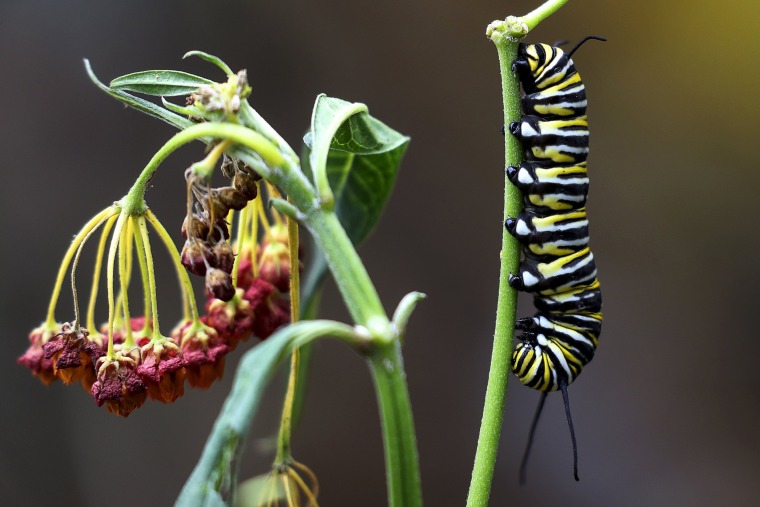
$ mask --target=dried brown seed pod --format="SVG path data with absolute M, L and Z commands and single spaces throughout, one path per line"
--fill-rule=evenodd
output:
M 233 187 L 237 190 L 249 201 L 257 197 L 258 191 L 256 178 L 252 175 L 244 172 L 237 172 L 233 179 Z
M 235 255 L 230 244 L 226 241 L 219 241 L 213 248 L 213 253 L 214 257 L 212 265 L 217 268 L 231 275 L 233 267 Z
M 235 188 L 231 187 L 222 187 L 214 190 L 215 196 L 219 201 L 230 209 L 237 210 L 242 210 L 247 205 L 248 199 L 239 191 Z
M 188 271 L 198 276 L 204 276 L 207 272 L 207 265 L 211 263 L 214 259 L 214 255 L 210 246 L 207 242 L 193 238 L 189 238 L 184 245 L 181 254 L 181 261 Z
M 232 283 L 231 275 L 217 268 L 209 268 L 206 274 L 205 281 L 206 288 L 214 297 L 223 301 L 230 301 L 235 294 L 235 289 Z

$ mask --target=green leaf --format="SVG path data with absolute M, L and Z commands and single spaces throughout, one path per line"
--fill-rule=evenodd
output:
M 365 106 L 323 96 L 318 97 L 312 117 L 312 130 L 303 138 L 307 148 L 302 155 L 302 168 L 318 182 L 320 170 L 325 172 L 334 199 L 335 210 L 343 226 L 354 244 L 359 244 L 368 237 L 381 215 L 395 182 L 400 164 L 410 139 L 369 115 Z
M 300 321 L 282 328 L 266 340 L 247 352 L 240 361 L 232 388 L 219 414 L 199 460 L 176 501 L 175 507 L 188 507 L 225 505 L 235 494 L 237 463 L 241 453 L 244 441 L 257 410 L 265 387 L 279 365 L 293 348 L 305 345 L 318 338 L 332 336 L 354 344 L 357 338 L 352 327 L 338 322 L 322 320 Z
M 212 83 L 211 80 L 181 71 L 165 70 L 151 70 L 127 74 L 111 81 L 110 85 L 112 89 L 158 96 L 178 96 L 191 94 L 201 86 Z
M 223 71 L 227 76 L 234 74 L 230 68 L 219 58 L 213 55 L 197 50 L 193 50 L 186 53 L 183 57 L 183 59 L 187 58 L 191 56 L 196 56 L 202 59 L 215 65 Z
M 130 107 L 154 117 L 162 120 L 179 129 L 183 129 L 193 125 L 193 122 L 183 117 L 138 97 L 132 95 L 120 90 L 115 90 L 102 83 L 96 76 L 93 71 L 88 60 L 84 60 L 87 73 L 92 81 L 102 90 L 111 96 Z

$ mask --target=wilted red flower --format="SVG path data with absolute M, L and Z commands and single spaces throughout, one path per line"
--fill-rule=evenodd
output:
M 138 344 L 139 345 L 143 345 L 148 342 L 141 343 L 145 337 L 142 335 L 134 336 L 135 333 L 138 333 L 145 328 L 145 316 L 139 316 L 130 318 L 130 326 L 133 333 L 133 337 Z M 114 345 L 121 345 L 125 340 L 127 335 L 126 331 L 126 327 L 122 321 L 121 325 L 114 326 L 113 335 L 113 339 Z M 108 342 L 108 323 L 104 323 L 101 327 L 100 334 L 102 337 L 102 347 L 105 352 L 107 350 Z
M 263 340 L 268 337 L 278 328 L 290 322 L 290 305 L 289 298 L 278 290 L 271 284 L 260 278 L 254 278 L 251 284 L 245 294 L 245 299 L 250 303 L 254 316 L 253 331 L 254 335 Z
M 206 304 L 206 314 L 203 318 L 204 323 L 215 329 L 220 339 L 233 349 L 237 346 L 238 342 L 246 340 L 252 332 L 254 320 L 253 310 L 249 302 L 244 297 L 243 289 L 237 289 L 235 297 L 229 302 L 225 302 L 218 299 L 209 299 Z
M 147 387 L 150 398 L 167 403 L 171 403 L 184 394 L 184 383 L 185 377 L 184 360 L 177 346 L 168 341 L 163 344 L 147 344 L 141 349 L 142 362 L 137 368 L 137 373 Z
M 117 353 L 113 359 L 102 358 L 97 362 L 98 369 L 97 380 L 92 386 L 91 391 L 99 407 L 105 405 L 109 412 L 126 417 L 135 409 L 140 407 L 147 399 L 147 388 L 136 371 L 137 364 L 135 360 Z
M 17 363 L 29 368 L 45 385 L 49 384 L 57 379 L 54 369 L 53 360 L 45 357 L 43 345 L 49 341 L 55 334 L 59 333 L 61 329 L 61 325 L 57 323 L 51 325 L 46 323 L 30 331 L 29 338 L 30 345 L 22 356 L 17 359 Z
M 53 364 L 55 375 L 67 384 L 77 381 L 82 380 L 84 387 L 89 387 L 94 379 L 94 362 L 104 354 L 99 345 L 89 339 L 89 331 L 81 327 L 75 327 L 73 322 L 63 324 L 61 332 L 53 336 L 43 347 L 45 358 L 51 360 Z
M 287 242 L 284 243 L 271 241 L 262 248 L 259 266 L 259 277 L 273 285 L 282 292 L 288 292 L 290 284 L 290 256 Z
M 192 387 L 207 388 L 216 380 L 222 378 L 224 367 L 224 357 L 231 349 L 219 336 L 213 328 L 200 323 L 194 323 L 189 321 L 174 331 L 173 336 L 178 333 L 181 352 L 185 362 L 185 369 L 187 381 Z

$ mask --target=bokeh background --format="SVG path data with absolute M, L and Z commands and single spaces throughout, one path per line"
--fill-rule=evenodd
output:
M 107 414 L 77 387 L 43 386 L 14 360 L 25 350 L 28 331 L 42 322 L 57 265 L 71 237 L 94 211 L 121 197 L 154 151 L 173 133 L 171 127 L 120 106 L 88 82 L 81 60 L 87 56 L 103 81 L 138 69 L 177 68 L 221 79 L 217 70 L 200 60 L 180 61 L 186 50 L 199 49 L 221 56 L 234 68 L 248 68 L 255 106 L 295 147 L 307 127 L 314 98 L 320 92 L 368 104 L 373 114 L 413 138 L 390 204 L 376 232 L 360 251 L 389 312 L 406 292 L 417 289 L 430 295 L 412 318 L 404 352 L 417 427 L 425 498 L 428 506 L 462 505 L 466 497 L 482 409 L 493 330 L 502 216 L 503 151 L 497 54 L 483 32 L 491 20 L 532 10 L 539 0 L 465 2 L 445 0 L 231 2 L 169 1 L 68 2 L 1 0 L 0 5 L 0 119 L 2 267 L 1 315 L 0 503 L 7 505 L 113 506 L 170 505 L 193 466 L 229 387 L 239 350 L 230 358 L 225 379 L 207 391 L 191 391 L 171 407 L 148 403 L 126 420 Z M 573 482 L 571 447 L 559 395 L 550 397 L 537 435 L 527 486 L 518 487 L 517 470 L 538 393 L 511 382 L 491 504 L 521 506 L 748 506 L 760 503 L 760 405 L 758 401 L 758 229 L 757 94 L 760 84 L 757 2 L 691 0 L 620 2 L 574 0 L 529 36 L 530 41 L 576 40 L 588 34 L 605 35 L 609 43 L 589 43 L 574 57 L 590 94 L 592 243 L 604 290 L 604 330 L 596 359 L 570 390 L 580 455 L 580 483 Z M 302 425 L 295 437 L 295 455 L 320 475 L 323 506 L 386 505 L 381 440 L 371 380 L 361 358 L 338 342 L 319 344 Z M 159 171 L 147 201 L 178 238 L 183 207 L 183 169 L 202 152 L 197 146 L 185 149 Z M 266 471 L 285 382 L 274 381 L 248 444 L 242 477 Z M 171 275 L 159 278 L 162 314 L 179 316 L 179 301 Z M 327 289 L 325 316 L 348 319 L 334 288 Z M 530 298 L 522 297 L 520 314 L 531 312 Z M 67 318 L 70 303 L 63 302 L 59 318 Z

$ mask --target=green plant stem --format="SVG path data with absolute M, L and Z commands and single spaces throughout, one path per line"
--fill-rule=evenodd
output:
M 101 219 L 117 209 L 115 206 L 109 206 L 90 219 L 75 237 L 65 254 L 58 271 L 48 309 L 46 321 L 47 325 L 52 326 L 56 323 L 54 315 L 61 289 L 69 266 L 77 250 L 89 232 L 99 224 Z
M 392 338 L 388 319 L 378 294 L 366 270 L 348 236 L 334 213 L 317 208 L 304 219 L 304 224 L 311 232 L 327 263 L 351 315 L 355 322 L 369 328 L 371 335 L 388 341 Z
M 534 29 L 539 23 L 553 14 L 570 0 L 550 0 L 543 3 L 543 4 L 526 15 L 522 17 L 522 20 L 528 28 L 528 30 Z
M 398 340 L 375 288 L 355 249 L 337 217 L 332 211 L 323 209 L 314 188 L 289 156 L 281 154 L 277 147 L 265 137 L 243 126 L 217 123 L 205 123 L 191 126 L 175 135 L 156 153 L 122 202 L 126 213 L 140 216 L 142 233 L 145 211 L 144 194 L 146 186 L 162 161 L 181 146 L 194 140 L 205 138 L 230 140 L 236 143 L 227 151 L 245 161 L 251 154 L 245 150 L 252 150 L 273 169 L 264 177 L 286 193 L 293 204 L 303 215 L 303 224 L 310 230 L 323 253 L 350 313 L 356 323 L 365 329 L 380 352 L 371 358 L 370 363 L 376 383 L 378 400 L 383 420 L 383 438 L 386 443 L 386 465 L 391 505 L 421 505 L 421 495 L 414 427 Z M 206 448 L 218 446 L 213 452 L 237 452 L 238 439 L 221 443 L 212 432 Z M 236 425 L 243 423 L 247 429 L 252 413 L 246 413 L 244 418 L 236 417 Z M 219 420 L 229 419 L 223 410 Z M 196 472 L 205 467 L 200 461 Z M 232 392 L 227 402 L 236 397 Z
M 295 348 L 291 354 L 290 372 L 286 396 L 284 401 L 278 438 L 277 455 L 273 465 L 277 466 L 291 460 L 291 442 L 293 414 L 298 383 L 298 375 L 300 371 L 300 349 Z M 290 306 L 291 323 L 297 322 L 300 315 L 300 274 L 299 270 L 300 262 L 298 254 L 299 246 L 298 223 L 294 218 L 287 218 L 288 230 L 288 242 L 290 277 Z
M 132 238 L 130 238 L 130 232 L 133 228 L 133 219 L 130 218 L 121 231 L 121 236 L 119 241 L 118 260 L 118 272 L 122 297 L 122 308 L 124 321 L 126 325 L 124 346 L 127 350 L 134 346 L 134 342 L 129 307 L 129 272 L 127 264 L 127 258 L 132 248 Z
M 182 146 L 192 141 L 208 137 L 227 139 L 242 144 L 258 153 L 264 161 L 273 166 L 280 166 L 285 160 L 275 146 L 261 135 L 245 127 L 239 125 L 220 123 L 201 123 L 187 128 L 174 135 L 152 158 L 122 201 L 125 211 L 131 216 L 144 214 L 145 209 L 144 196 L 147 185 L 162 162 L 172 153 Z
M 382 425 L 386 468 L 386 476 L 389 506 L 413 507 L 422 505 L 422 501 L 416 441 L 411 405 L 406 384 L 399 340 L 378 347 L 369 357 L 369 364 L 375 385 Z
M 106 223 L 101 233 L 101 237 L 97 248 L 95 266 L 93 272 L 93 278 L 88 305 L 86 320 L 86 325 L 92 334 L 97 333 L 97 326 L 95 322 L 95 308 L 100 281 L 100 277 L 105 249 L 108 236 L 117 218 L 114 214 Z
M 167 249 L 172 260 L 179 280 L 183 298 L 184 313 L 183 318 L 193 320 L 193 322 L 198 322 L 200 318 L 194 293 L 192 283 L 186 270 L 180 260 L 181 256 L 171 237 L 152 211 L 148 209 L 146 216 L 161 240 Z
M 488 505 L 495 464 L 503 421 L 504 408 L 510 369 L 517 301 L 517 292 L 508 285 L 508 276 L 519 270 L 520 244 L 503 228 L 502 237 L 500 278 L 494 339 L 482 420 L 467 503 L 468 507 L 483 507 Z M 520 118 L 520 82 L 511 69 L 512 63 L 516 57 L 520 38 L 564 4 L 568 0 L 549 0 L 523 18 L 508 17 L 505 21 L 497 21 L 489 25 L 486 35 L 496 44 L 501 74 L 505 127 Z M 504 219 L 516 216 L 522 208 L 522 196 L 519 190 L 505 178 Z M 505 158 L 507 166 L 517 166 L 521 163 L 523 150 L 519 141 L 507 132 L 505 136 Z
M 106 273 L 107 279 L 108 317 L 108 341 L 107 358 L 112 359 L 114 355 L 113 331 L 114 329 L 115 311 L 116 307 L 114 301 L 114 267 L 115 259 L 121 236 L 121 232 L 129 216 L 122 210 L 118 217 L 111 240 L 108 253 Z

